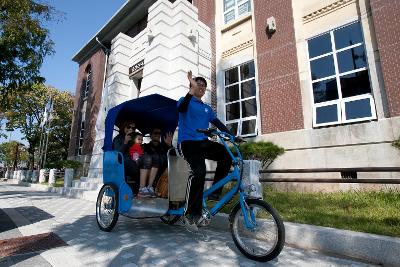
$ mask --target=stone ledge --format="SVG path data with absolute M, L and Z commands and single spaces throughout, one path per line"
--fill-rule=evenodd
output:
M 295 223 L 285 222 L 285 233 L 286 231 L 285 241 L 286 245 L 309 250 L 317 250 L 325 253 L 338 255 L 342 257 L 349 257 L 355 259 L 369 262 L 375 264 L 386 266 L 400 266 L 400 238 L 391 237 L 332 228 Z M 211 227 L 229 231 L 229 227 L 228 214 L 219 214 L 212 219 Z

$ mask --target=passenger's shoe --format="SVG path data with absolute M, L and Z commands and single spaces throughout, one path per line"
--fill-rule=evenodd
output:
M 220 200 L 220 196 L 217 194 L 211 194 L 208 196 L 208 200 L 215 201 L 219 201 Z
M 149 197 L 158 197 L 156 195 L 153 187 L 149 186 L 150 187 L 147 187 Z
M 197 232 L 198 230 L 198 228 L 194 219 L 192 215 L 186 215 L 184 216 L 182 221 L 186 229 L 190 232 Z
M 143 187 L 141 188 L 140 188 L 138 193 L 138 197 L 149 197 L 150 195 L 149 191 L 148 191 L 147 187 Z

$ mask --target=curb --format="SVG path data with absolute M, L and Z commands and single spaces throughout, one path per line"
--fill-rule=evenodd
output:
M 328 254 L 333 254 L 384 266 L 400 266 L 400 238 L 391 237 L 332 228 L 287 222 L 284 222 L 285 228 L 285 241 L 286 245 L 309 250 L 316 250 Z M 229 231 L 229 214 L 217 214 L 213 219 L 210 226 L 221 230 Z

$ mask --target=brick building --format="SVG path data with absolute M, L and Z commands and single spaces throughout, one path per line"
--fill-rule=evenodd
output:
M 219 117 L 236 133 L 249 138 L 272 141 L 286 148 L 286 153 L 273 163 L 272 168 L 299 168 L 400 166 L 400 154 L 391 146 L 391 142 L 400 135 L 400 52 L 400 24 L 396 18 L 400 12 L 400 0 L 310 0 L 306 1 L 286 0 L 249 0 L 139 1 L 131 0 L 126 3 L 97 34 L 73 58 L 79 65 L 74 120 L 71 134 L 70 157 L 80 157 L 90 165 L 89 177 L 101 177 L 101 150 L 103 134 L 102 129 L 105 115 L 108 109 L 126 100 L 156 92 L 177 99 L 187 92 L 186 71 L 190 69 L 197 75 L 205 76 L 210 85 L 206 98 L 216 109 Z

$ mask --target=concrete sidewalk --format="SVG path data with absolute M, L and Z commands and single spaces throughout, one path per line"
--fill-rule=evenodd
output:
M 400 238 L 389 237 L 385 236 L 364 233 L 325 227 L 286 222 L 285 221 L 286 239 L 286 244 L 298 248 L 310 250 L 316 250 L 331 255 L 336 255 L 340 257 L 347 257 L 375 264 L 387 266 L 400 266 Z M 217 229 L 225 231 L 229 231 L 229 222 L 227 214 L 219 214 L 214 217 L 210 226 Z M 43 185 L 33 184 L 27 185 L 36 190 L 54 192 L 51 188 Z

